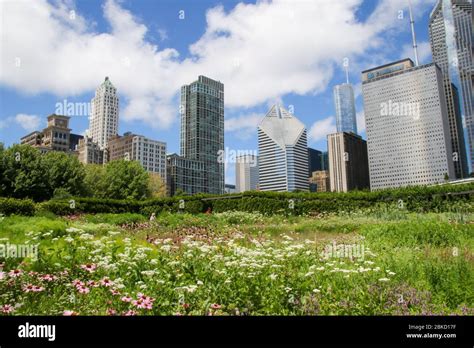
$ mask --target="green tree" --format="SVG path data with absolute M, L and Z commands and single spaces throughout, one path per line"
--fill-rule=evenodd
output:
M 85 167 L 85 179 L 86 195 L 94 197 L 103 197 L 104 187 L 105 166 L 97 164 L 86 164 Z
M 105 172 L 103 178 L 103 190 L 99 197 L 118 199 L 143 199 L 150 196 L 149 188 L 148 184 L 149 180 L 148 174 L 138 161 L 119 160 L 108 162 L 105 168 Z
M 0 191 L 0 195 L 18 198 L 31 198 L 37 201 L 45 200 L 50 198 L 46 171 L 41 160 L 41 153 L 36 149 L 28 145 L 15 145 L 3 151 L 3 159 L 2 163 L 3 167 L 2 179 Z
M 54 151 L 44 154 L 41 159 L 46 172 L 49 198 L 53 196 L 55 190 L 61 190 L 64 194 L 64 191 L 74 196 L 79 196 L 85 194 L 85 182 L 84 184 L 85 173 L 84 166 L 81 164 L 76 156 L 70 155 L 63 152 Z
M 166 186 L 163 180 L 159 174 L 155 173 L 149 173 L 149 178 L 148 187 L 150 194 L 151 198 L 156 198 L 165 197 L 166 195 Z

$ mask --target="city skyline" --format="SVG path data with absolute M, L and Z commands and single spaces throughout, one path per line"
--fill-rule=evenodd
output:
M 111 40 L 124 44 L 133 40 L 155 46 L 164 64 L 173 65 L 173 74 L 156 74 L 156 80 L 163 83 L 156 85 L 137 67 L 135 58 L 150 59 L 138 48 L 131 45 L 139 52 L 121 50 L 109 66 L 98 64 L 89 68 L 93 73 L 100 67 L 100 75 L 87 73 L 82 65 L 77 66 L 68 84 L 60 77 L 48 86 L 32 80 L 26 87 L 21 81 L 24 75 L 30 76 L 29 64 L 34 59 L 10 43 L 6 43 L 2 64 L 6 68 L 17 56 L 20 60 L 16 76 L 2 74 L 0 92 L 3 107 L 0 116 L 0 138 L 8 147 L 28 132 L 20 126 L 18 120 L 28 120 L 27 127 L 43 128 L 45 116 L 54 113 L 56 104 L 89 102 L 98 84 L 108 75 L 117 88 L 120 100 L 120 115 L 119 134 L 129 131 L 166 142 L 170 153 L 179 151 L 179 86 L 195 79 L 195 71 L 226 84 L 225 123 L 226 129 L 225 146 L 234 149 L 257 149 L 256 126 L 275 100 L 296 113 L 308 130 L 308 145 L 319 150 L 326 150 L 325 136 L 335 130 L 335 113 L 331 88 L 345 78 L 342 66 L 343 59 L 349 57 L 350 79 L 354 85 L 359 132 L 364 137 L 360 88 L 360 71 L 391 59 L 412 55 L 407 7 L 406 1 L 386 2 L 353 1 L 342 5 L 341 13 L 334 13 L 343 31 L 357 30 L 363 37 L 344 49 L 324 39 L 303 13 L 316 11 L 311 4 L 302 3 L 291 8 L 284 2 L 277 1 L 270 4 L 243 4 L 233 1 L 224 2 L 222 9 L 216 8 L 218 2 L 208 1 L 192 6 L 185 1 L 166 6 L 151 2 L 118 3 L 110 1 L 100 4 L 87 4 L 78 0 L 74 9 L 76 27 L 68 28 L 69 32 L 79 38 L 85 33 L 98 40 L 98 34 L 103 33 Z M 264 49 L 253 48 L 258 54 L 253 62 L 243 56 L 254 40 L 245 36 L 241 48 L 230 37 L 218 35 L 220 42 L 232 45 L 221 47 L 222 64 L 205 64 L 212 58 L 207 50 L 217 44 L 211 35 L 219 30 L 214 20 L 220 20 L 225 31 L 239 34 L 243 28 L 235 28 L 230 25 L 232 19 L 241 17 L 244 8 L 264 25 L 272 15 L 282 17 L 289 16 L 288 23 L 282 21 L 282 30 L 287 31 L 290 26 L 303 25 L 314 36 L 299 37 L 296 43 L 285 39 L 281 44 L 290 45 L 296 53 L 304 47 L 299 41 L 312 42 L 335 53 L 330 57 L 321 57 L 316 51 L 301 52 L 301 59 L 294 58 L 290 63 L 281 57 L 282 71 L 269 73 L 259 58 L 260 53 L 265 56 Z M 431 62 L 427 22 L 435 1 L 413 1 L 421 62 Z M 287 73 L 285 66 L 295 65 L 300 70 L 307 60 L 315 63 L 315 71 L 306 71 L 310 77 L 307 82 Z M 83 134 L 88 127 L 87 117 L 71 117 L 71 127 L 75 133 Z M 11 12 L 11 17 L 21 22 L 25 15 L 22 6 L 7 4 L 1 10 Z M 38 65 L 53 73 L 59 73 L 61 50 L 56 60 L 46 63 L 39 61 Z M 67 18 L 52 16 L 37 25 L 68 25 Z M 241 81 L 252 71 L 254 65 L 259 66 L 261 79 Z M 228 163 L 225 182 L 235 183 L 234 164 Z M 50 3 L 37 2 L 51 13 L 56 8 Z M 116 50 L 110 46 L 105 46 L 111 50 L 103 58 L 106 62 Z M 158 106 L 154 103 L 158 98 L 167 99 L 168 103 Z M 138 82 L 126 82 L 130 73 L 134 73 Z M 70 15 L 69 7 L 62 7 L 58 12 Z M 329 3 L 318 10 L 333 11 Z M 120 30 L 121 26 L 129 28 L 130 36 Z M 139 98 L 149 90 L 150 100 Z M 162 119 L 164 112 L 172 114 L 171 119 Z M 144 64 L 154 72 L 163 72 L 155 67 Z M 275 83 L 276 79 L 286 82 L 283 87 Z M 383 29 L 380 25 L 389 19 L 390 23 Z M 393 40 L 396 44 L 381 41 L 382 38 Z M 185 10 L 184 18 L 180 19 L 180 10 Z M 156 108 L 139 110 L 148 105 Z M 87 27 L 95 19 L 95 26 Z M 192 64 L 193 56 L 199 63 Z M 125 20 L 119 25 L 118 17 Z M 150 25 L 155 18 L 158 24 Z M 260 88 L 262 82 L 267 88 Z

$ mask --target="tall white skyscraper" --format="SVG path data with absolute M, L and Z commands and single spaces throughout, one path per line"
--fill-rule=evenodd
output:
M 259 188 L 263 191 L 289 191 L 302 190 L 306 191 L 309 189 L 308 176 L 308 162 L 307 135 L 305 127 L 297 118 L 281 106 L 274 105 L 261 122 L 258 127 L 259 167 Z
M 236 192 L 243 192 L 252 190 L 256 190 L 258 185 L 258 156 L 248 154 L 236 158 Z
M 347 83 L 343 83 L 335 86 L 333 90 L 336 115 L 336 126 L 337 132 L 349 132 L 357 134 L 356 114 L 355 105 L 354 94 L 353 89 L 351 84 Z
M 366 125 L 370 181 L 371 189 L 378 189 L 414 185 L 424 185 L 444 182 L 446 174 L 451 179 L 455 178 L 452 151 L 442 73 L 438 66 L 433 63 L 415 67 L 410 58 L 399 61 L 362 72 L 362 87 Z
M 92 113 L 91 114 L 88 134 L 92 139 L 96 143 L 103 149 L 107 147 L 108 140 L 113 136 L 118 134 L 119 102 L 116 88 L 113 86 L 108 77 L 105 77 L 105 81 L 96 89 L 95 97 L 92 99 L 91 104 Z

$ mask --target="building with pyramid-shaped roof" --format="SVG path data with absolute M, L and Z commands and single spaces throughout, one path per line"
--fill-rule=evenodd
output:
M 259 168 L 259 188 L 263 191 L 283 191 L 308 190 L 308 164 L 307 133 L 304 124 L 293 115 L 280 105 L 274 105 L 258 126 Z

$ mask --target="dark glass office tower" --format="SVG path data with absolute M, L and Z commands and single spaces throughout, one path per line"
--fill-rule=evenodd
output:
M 224 150 L 224 85 L 219 82 L 203 76 L 199 76 L 198 80 L 181 88 L 181 156 L 189 160 L 200 161 L 204 162 L 203 185 L 205 193 L 221 194 L 224 193 L 224 163 L 218 163 L 219 156 Z

